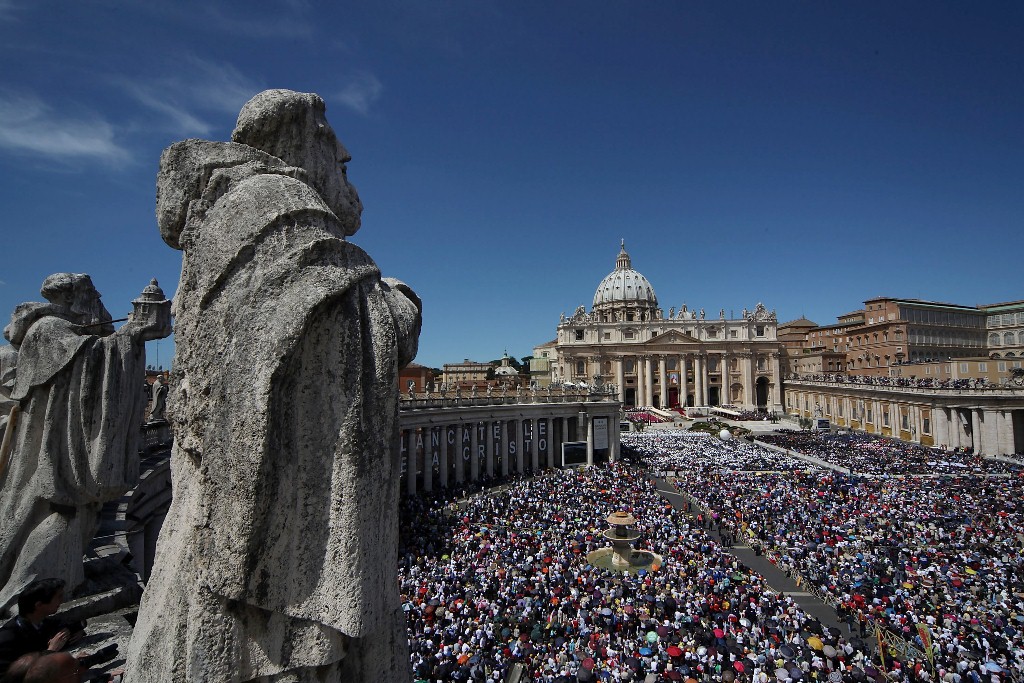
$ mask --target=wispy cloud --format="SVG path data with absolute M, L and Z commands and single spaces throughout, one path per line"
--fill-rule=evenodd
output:
M 206 26 L 228 33 L 253 38 L 273 38 L 278 39 L 309 38 L 315 33 L 313 24 L 298 16 L 290 16 L 285 10 L 270 19 L 256 18 L 249 14 L 240 12 L 229 14 L 224 12 L 221 8 L 211 5 L 204 5 L 203 10 Z M 297 2 L 286 2 L 289 12 L 298 13 L 306 9 L 305 4 Z
M 376 76 L 368 72 L 358 72 L 353 75 L 350 80 L 334 98 L 354 111 L 364 116 L 368 115 L 371 107 L 380 97 L 383 91 L 383 85 Z
M 0 0 L 0 21 L 4 21 L 13 19 L 15 14 L 22 8 L 18 3 L 13 0 Z
M 114 129 L 108 122 L 97 117 L 89 118 L 76 118 L 58 114 L 48 105 L 37 97 L 0 91 L 0 147 L 18 153 L 39 155 L 65 161 L 71 158 L 92 158 L 111 163 L 122 163 L 129 159 L 129 153 L 115 141 Z
M 215 63 L 192 56 L 187 56 L 178 62 L 180 73 L 173 76 L 141 80 L 117 79 L 116 83 L 130 96 L 140 104 L 163 117 L 171 131 L 180 135 L 208 135 L 217 127 L 202 117 L 204 113 L 215 113 L 219 125 L 223 124 L 221 113 L 237 114 L 243 104 L 261 88 L 230 64 Z

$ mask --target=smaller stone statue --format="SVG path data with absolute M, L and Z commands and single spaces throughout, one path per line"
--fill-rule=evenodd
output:
M 168 390 L 162 374 L 156 377 L 151 389 L 152 393 L 151 406 L 148 418 L 149 422 L 165 421 L 166 398 Z
M 491 397 L 493 392 L 493 386 L 490 384 L 488 384 L 486 389 L 486 393 L 487 397 Z
M 705 318 L 705 310 L 702 308 L 701 307 L 699 314 L 699 318 L 700 320 L 704 320 Z
M 669 319 L 674 319 L 675 317 L 675 307 L 673 306 L 674 307 L 670 307 L 669 314 Z
M 720 319 L 725 319 L 725 312 L 723 307 L 721 310 L 720 308 Z
M 478 389 L 477 385 L 474 383 L 471 388 L 471 398 L 476 398 Z

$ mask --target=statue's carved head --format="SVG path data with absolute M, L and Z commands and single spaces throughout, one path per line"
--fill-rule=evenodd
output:
M 317 95 L 286 90 L 268 90 L 258 94 L 243 106 L 232 134 L 232 141 L 253 147 L 307 171 L 310 182 L 341 222 L 346 235 L 353 235 L 359 229 L 362 206 L 355 188 L 347 179 L 346 163 L 352 159 L 325 118 L 325 102 Z
M 113 333 L 112 317 L 102 303 L 100 294 L 96 289 L 89 275 L 80 273 L 57 273 L 45 278 L 40 292 L 47 301 L 71 313 L 71 319 L 80 324 L 94 326 L 88 332 L 103 335 Z

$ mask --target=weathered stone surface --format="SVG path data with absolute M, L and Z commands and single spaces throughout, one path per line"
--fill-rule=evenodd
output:
M 18 357 L 8 399 L 17 403 L 19 414 L 4 436 L 9 449 L 0 460 L 0 598 L 0 607 L 9 607 L 23 587 L 36 578 L 59 577 L 73 589 L 83 581 L 83 552 L 97 529 L 99 512 L 104 502 L 118 498 L 138 480 L 138 438 L 144 405 L 137 387 L 144 379 L 145 341 L 169 335 L 169 314 L 159 320 L 134 318 L 116 332 L 88 274 L 59 273 L 46 278 L 41 293 L 50 302 L 21 304 L 4 333 Z
M 325 120 L 323 102 L 316 95 L 267 90 L 244 107 L 231 144 L 188 140 L 174 145 L 162 155 L 158 186 L 158 219 L 165 242 L 184 251 L 182 275 L 176 299 L 176 352 L 167 411 L 176 435 L 172 461 L 174 499 L 164 525 L 128 655 L 128 680 L 134 683 L 178 681 L 408 681 L 407 645 L 397 591 L 398 405 L 397 372 L 415 356 L 420 324 L 420 302 L 403 283 L 382 278 L 371 258 L 344 238 L 359 229 L 360 200 L 343 172 L 348 155 Z

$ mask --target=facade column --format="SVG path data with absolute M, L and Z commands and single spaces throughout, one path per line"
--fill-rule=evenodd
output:
M 687 356 L 686 354 L 681 354 L 678 361 L 679 367 L 679 383 L 680 399 L 679 397 L 680 406 L 684 408 L 687 406 L 687 397 L 689 392 L 688 379 Z
M 660 407 L 668 410 L 669 406 L 667 371 L 667 362 L 665 356 L 659 356 L 659 381 Z
M 781 410 L 782 406 L 781 383 L 782 385 L 782 373 L 780 357 L 780 353 L 771 353 L 770 358 L 772 378 L 772 382 L 770 400 L 772 404 L 769 412 L 775 412 Z
M 696 353 L 693 358 L 694 370 L 694 402 L 695 406 L 705 406 L 706 402 L 702 400 L 703 392 L 703 358 L 701 353 Z
M 562 463 L 561 456 L 561 444 L 570 441 L 569 417 L 563 417 L 561 426 L 562 428 L 558 452 L 558 457 L 557 461 L 560 467 Z
M 645 387 L 645 406 L 654 407 L 653 390 L 654 379 L 652 358 L 649 356 L 644 356 L 644 363 Z
M 701 405 L 708 406 L 709 404 L 709 390 L 710 376 L 708 358 L 708 353 L 701 353 Z
M 745 353 L 742 358 L 742 380 L 745 399 L 747 408 L 752 410 L 756 409 L 756 403 L 755 384 L 753 380 L 754 374 L 754 359 L 752 353 Z
M 615 375 L 619 401 L 624 404 L 625 402 L 625 388 L 624 365 L 624 358 L 620 356 L 614 360 L 615 368 Z
M 732 405 L 732 397 L 731 388 L 732 378 L 730 366 L 731 360 L 734 356 L 727 352 L 721 355 L 720 364 L 721 362 L 721 371 L 720 375 L 721 379 L 720 402 L 721 405 Z
M 635 403 L 637 407 L 648 405 L 647 400 L 645 395 L 646 381 L 644 374 L 644 358 L 640 356 L 635 356 L 634 361 L 636 372 L 636 380 Z

